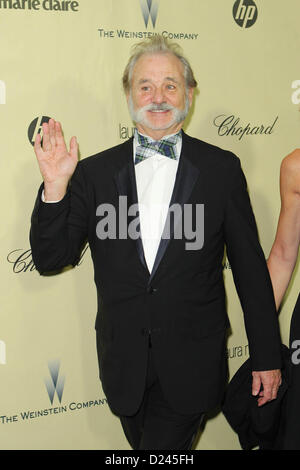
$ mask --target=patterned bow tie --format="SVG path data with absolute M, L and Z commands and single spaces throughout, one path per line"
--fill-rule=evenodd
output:
M 135 130 L 135 139 L 139 144 L 136 149 L 135 164 L 137 164 L 146 159 L 158 153 L 172 159 L 177 160 L 179 156 L 177 150 L 176 145 L 179 139 L 181 139 L 181 131 L 174 135 L 170 136 L 165 139 L 162 139 L 158 141 L 151 140 L 143 135 L 139 134 L 137 130 Z

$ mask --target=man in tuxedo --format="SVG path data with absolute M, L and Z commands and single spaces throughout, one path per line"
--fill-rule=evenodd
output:
M 272 288 L 263 252 L 259 244 L 255 222 L 239 160 L 231 153 L 186 135 L 181 128 L 190 108 L 196 83 L 191 67 L 177 47 L 158 35 L 136 46 L 124 73 L 123 83 L 131 115 L 137 129 L 133 138 L 120 145 L 78 162 L 76 137 L 72 137 L 69 152 L 64 141 L 60 124 L 51 119 L 48 124 L 43 124 L 43 146 L 39 135 L 36 139 L 35 150 L 43 180 L 33 212 L 30 238 L 35 265 L 41 274 L 77 263 L 84 245 L 88 240 L 94 265 L 98 302 L 96 325 L 100 378 L 111 409 L 119 416 L 128 441 L 134 449 L 190 449 L 204 414 L 221 403 L 227 376 L 226 349 L 226 331 L 229 324 L 226 311 L 222 264 L 225 245 L 243 310 L 253 373 L 252 393 L 258 397 L 258 407 L 276 398 L 281 379 L 280 337 Z

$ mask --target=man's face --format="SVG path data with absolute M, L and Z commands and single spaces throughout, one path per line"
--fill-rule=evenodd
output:
M 140 57 L 135 64 L 132 71 L 131 90 L 127 97 L 130 112 L 132 118 L 135 122 L 139 131 L 152 137 L 157 140 L 161 138 L 165 135 L 174 133 L 179 131 L 187 114 L 192 101 L 193 89 L 186 90 L 183 65 L 177 57 L 170 53 L 159 54 L 145 54 Z

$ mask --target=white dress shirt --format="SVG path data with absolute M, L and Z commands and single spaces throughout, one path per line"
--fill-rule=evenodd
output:
M 135 170 L 140 220 L 141 235 L 146 263 L 151 273 L 153 266 L 165 223 L 170 202 L 174 186 L 179 160 L 172 159 L 158 153 L 135 165 Z M 179 139 L 176 145 L 178 157 L 181 154 L 182 139 Z M 136 148 L 139 144 L 134 137 L 133 144 L 133 158 L 135 161 Z M 44 190 L 42 193 L 42 202 L 55 203 L 60 201 L 44 201 Z
M 170 202 L 174 186 L 179 160 L 172 159 L 157 153 L 150 157 L 135 165 L 135 170 L 140 219 L 141 235 L 146 263 L 151 273 L 153 266 L 165 223 Z M 177 141 L 177 154 L 180 155 L 182 143 L 182 138 Z M 134 159 L 138 142 L 134 138 L 133 147 Z

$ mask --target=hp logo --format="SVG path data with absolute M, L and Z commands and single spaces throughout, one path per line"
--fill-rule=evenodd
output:
M 239 26 L 243 28 L 247 28 L 251 27 L 255 23 L 257 19 L 258 13 L 257 7 L 253 0 L 238 0 L 234 3 L 233 10 L 233 16 L 235 21 Z
M 28 131 L 28 137 L 29 141 L 33 147 L 37 134 L 42 132 L 42 125 L 45 121 L 47 124 L 50 119 L 50 117 L 46 116 L 41 116 L 39 117 L 34 119 L 29 126 Z

